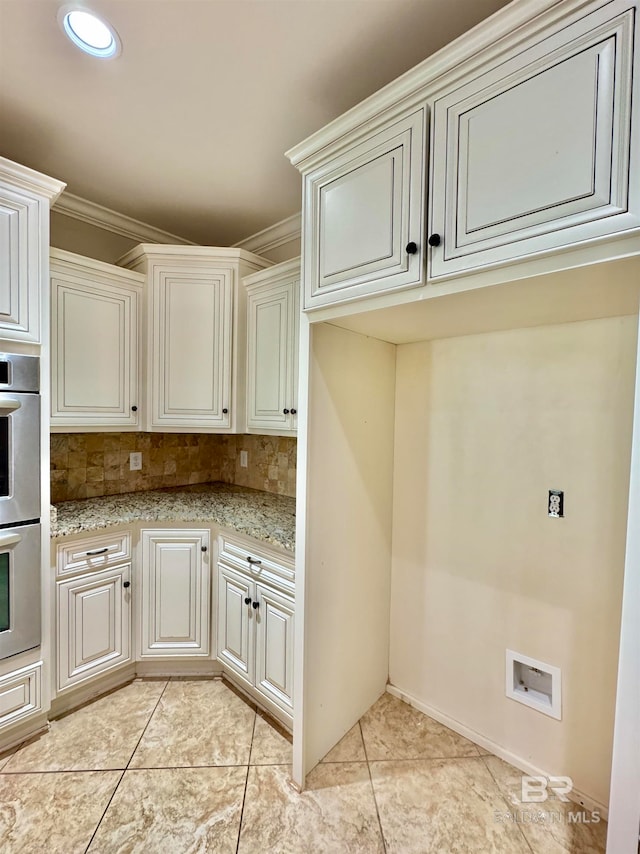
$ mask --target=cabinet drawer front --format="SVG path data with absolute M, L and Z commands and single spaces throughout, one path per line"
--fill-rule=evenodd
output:
M 221 535 L 219 539 L 219 559 L 242 572 L 248 577 L 255 581 L 265 581 L 278 587 L 289 593 L 293 594 L 295 587 L 295 571 L 293 559 L 273 554 L 267 549 L 259 545 L 255 546 L 251 543 Z
M 629 136 L 634 25 L 633 11 L 627 11 L 610 21 L 611 11 L 601 10 L 522 52 L 508 62 L 434 103 L 434 174 L 432 231 L 442 234 L 442 244 L 431 252 L 431 271 L 434 276 L 497 263 L 640 225 L 639 211 L 630 212 L 629 185 L 630 153 Z
M 84 539 L 67 545 L 63 544 L 58 546 L 57 553 L 57 566 L 58 576 L 62 577 L 94 570 L 99 571 L 110 565 L 127 561 L 131 559 L 131 535 L 128 531 L 123 533 L 99 536 Z
M 122 585 L 130 580 L 130 565 L 58 583 L 58 690 L 64 689 L 130 660 L 130 611 L 131 595 Z
M 9 726 L 32 714 L 39 712 L 42 708 L 41 699 L 41 674 L 42 662 L 34 664 L 0 678 L 0 727 Z
M 258 584 L 256 588 L 256 594 L 259 605 L 257 617 L 256 642 L 255 685 L 258 690 L 286 711 L 292 711 L 293 685 L 294 604 L 293 600 L 288 597 L 284 597 Z
M 423 282 L 423 215 L 426 107 L 401 119 L 347 153 L 305 176 L 305 309 L 416 285 Z M 413 254 L 407 253 L 406 246 L 411 241 L 416 243 L 417 251 Z
M 218 609 L 217 632 L 217 658 L 227 665 L 250 684 L 253 684 L 254 674 L 253 635 L 252 624 L 254 619 L 252 605 L 255 598 L 255 584 L 243 575 L 228 567 L 218 565 Z

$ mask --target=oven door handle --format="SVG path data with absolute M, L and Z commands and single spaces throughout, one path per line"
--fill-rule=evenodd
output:
M 10 398 L 3 398 L 0 394 L 0 410 L 15 411 L 21 407 L 21 402 L 18 400 Z
M 0 548 L 7 547 L 18 544 L 22 541 L 22 536 L 19 534 L 7 534 L 3 535 L 0 535 Z

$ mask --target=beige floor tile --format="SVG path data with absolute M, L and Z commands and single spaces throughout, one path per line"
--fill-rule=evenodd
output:
M 235 854 L 237 843 L 246 778 L 247 767 L 230 768 L 183 768 L 127 771 L 89 848 L 91 854 L 183 854 L 211 852 Z
M 359 724 L 355 724 L 346 734 L 329 752 L 321 762 L 353 762 L 366 761 L 366 757 Z
M 453 852 L 472 852 L 498 854 L 530 854 L 530 850 L 517 825 L 499 821 L 497 814 L 506 811 L 505 803 L 496 784 L 480 759 L 461 759 L 376 762 L 371 765 L 373 785 L 388 854 L 449 854 Z
M 381 854 L 383 849 L 368 769 L 366 763 L 337 763 L 316 766 L 307 779 L 307 787 L 301 795 L 290 786 L 288 766 L 251 767 L 249 771 L 238 854 L 256 854 L 260 852 L 277 852 L 283 854 L 355 852 L 366 854 Z
M 510 815 L 510 820 L 519 822 L 534 854 L 604 854 L 606 847 L 607 822 L 602 820 L 592 823 L 597 817 L 576 804 L 562 802 L 552 795 L 545 803 L 521 803 L 522 772 L 496 757 L 488 757 L 483 760 L 510 806 L 505 808 L 505 814 Z M 569 814 L 582 817 L 584 821 L 570 821 Z M 584 818 L 591 819 L 592 822 L 585 822 Z
M 364 715 L 361 720 L 362 733 L 368 760 L 421 759 L 464 757 L 477 757 L 479 753 L 475 745 L 471 742 L 390 694 L 385 692 L 379 699 Z
M 256 716 L 250 760 L 250 765 L 290 765 L 292 761 L 292 739 L 285 731 L 258 712 Z
M 0 851 L 4 854 L 79 854 L 84 852 L 121 776 L 121 771 L 13 774 L 0 776 Z
M 215 680 L 177 681 L 169 683 L 158 706 L 132 759 L 130 767 L 174 767 L 248 764 L 256 710 L 219 679 Z
M 52 721 L 50 731 L 32 742 L 21 747 L 10 759 L 2 772 L 78 770 L 96 770 L 125 769 L 129 760 L 166 684 L 165 682 L 136 680 L 128 685 L 97 700 L 58 720 Z

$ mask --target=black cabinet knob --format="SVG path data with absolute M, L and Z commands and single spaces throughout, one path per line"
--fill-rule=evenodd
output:
M 418 248 L 416 243 L 412 241 L 407 244 L 406 249 L 407 254 L 416 254 L 418 249 Z
M 229 411 L 228 408 L 223 408 L 222 411 L 222 413 L 226 415 Z
M 283 410 L 283 414 L 288 415 L 290 411 L 290 410 L 286 408 L 284 409 Z
M 297 414 L 297 410 L 294 408 L 291 409 L 291 414 L 293 414 L 293 415 Z
M 244 603 L 247 605 L 251 604 L 251 597 L 245 597 L 244 599 Z
M 138 408 L 136 405 L 132 405 L 134 406 L 131 406 L 131 411 L 133 412 L 137 412 Z
M 130 581 L 126 581 L 122 583 L 124 588 L 129 588 L 130 586 Z
M 253 609 L 256 610 L 259 608 L 259 604 L 261 604 L 257 601 L 254 601 L 252 604 Z
M 441 243 L 441 237 L 438 233 L 434 233 L 428 238 L 428 242 L 430 246 L 435 247 L 439 246 Z
M 201 547 L 201 551 L 203 552 L 207 552 L 207 547 L 206 545 L 202 545 Z

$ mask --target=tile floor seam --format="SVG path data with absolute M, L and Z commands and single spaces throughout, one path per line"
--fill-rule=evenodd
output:
M 503 793 L 502 789 L 500 786 L 487 761 L 490 757 L 481 756 L 484 766 L 487 770 L 496 786 L 500 796 L 511 813 L 513 805 L 508 801 L 507 797 Z M 521 835 L 532 854 L 536 854 L 522 827 L 518 821 L 516 823 Z
M 408 763 L 413 762 L 431 762 L 450 761 L 481 760 L 485 758 L 480 755 L 473 755 L 469 756 L 462 756 L 412 757 L 396 758 L 374 759 L 368 759 L 367 761 L 372 763 L 393 762 L 401 763 L 404 762 Z
M 386 854 L 387 848 L 384 831 L 382 825 L 381 817 L 372 776 L 371 769 L 368 758 L 367 749 L 361 724 L 359 719 L 358 726 L 360 731 L 368 774 L 375 808 L 379 826 L 381 839 L 382 843 L 383 851 Z
M 140 736 L 130 756 L 126 766 L 122 772 L 117 784 L 114 789 L 102 815 L 95 828 L 84 853 L 87 854 L 96 835 L 99 829 L 125 775 L 132 759 L 149 724 L 166 690 L 169 680 L 167 680 L 152 710 Z
M 241 808 L 240 813 L 238 829 L 238 835 L 236 847 L 236 854 L 239 852 L 240 841 L 242 830 L 242 825 L 247 791 L 248 783 L 248 778 L 251 766 L 250 762 L 253 749 L 253 744 L 255 733 L 257 713 L 254 713 L 254 718 L 250 748 L 246 773 L 245 779 L 245 783 Z

